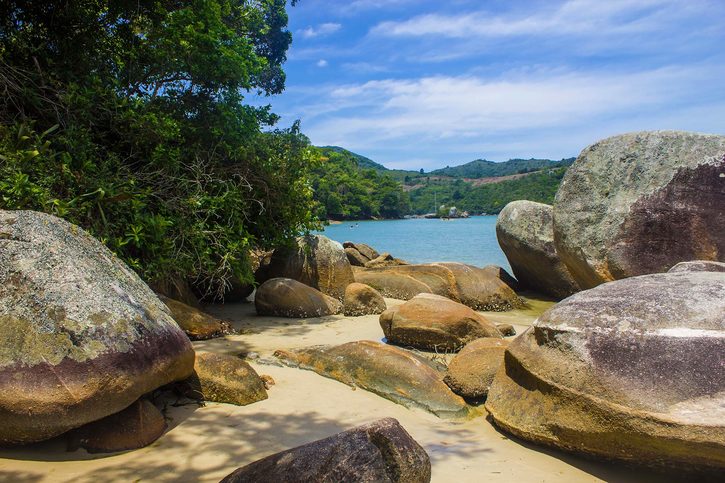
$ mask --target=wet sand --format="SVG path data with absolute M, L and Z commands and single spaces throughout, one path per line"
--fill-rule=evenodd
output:
M 252 354 L 251 364 L 259 373 L 272 376 L 277 383 L 269 389 L 269 399 L 244 407 L 211 403 L 203 407 L 193 404 L 173 406 L 174 401 L 167 400 L 168 431 L 155 444 L 140 450 L 110 455 L 90 455 L 82 450 L 66 452 L 63 438 L 24 447 L 0 450 L 0 481 L 38 481 L 87 483 L 101 481 L 218 481 L 235 469 L 269 454 L 328 436 L 351 427 L 383 417 L 395 417 L 427 451 L 431 458 L 434 482 L 513 481 L 517 482 L 614 481 L 664 481 L 663 476 L 610 463 L 592 461 L 518 441 L 498 431 L 483 416 L 461 422 L 442 420 L 421 410 L 411 410 L 363 390 L 352 388 L 309 371 L 267 364 L 275 350 L 321 344 L 337 344 L 355 340 L 381 340 L 382 335 L 377 316 L 351 317 L 337 316 L 302 320 L 255 316 L 253 304 L 231 304 L 207 308 L 215 315 L 229 319 L 241 334 L 219 339 L 194 343 L 196 350 L 235 354 Z M 512 323 L 520 334 L 551 302 L 532 300 L 528 309 L 504 313 L 483 313 L 496 323 Z M 387 298 L 389 306 L 402 302 Z

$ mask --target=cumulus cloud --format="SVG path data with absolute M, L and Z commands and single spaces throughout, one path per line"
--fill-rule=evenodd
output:
M 311 26 L 305 29 L 300 32 L 303 38 L 308 39 L 318 37 L 323 37 L 334 33 L 340 30 L 342 26 L 338 23 L 324 23 L 314 27 Z
M 324 59 L 320 59 L 316 64 L 318 67 L 323 68 L 328 66 L 328 61 Z

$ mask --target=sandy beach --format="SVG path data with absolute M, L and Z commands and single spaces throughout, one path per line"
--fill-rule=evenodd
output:
M 381 340 L 382 335 L 377 316 L 353 317 L 337 316 L 300 320 L 255 316 L 253 303 L 207 307 L 211 313 L 231 321 L 240 334 L 194 344 L 196 350 L 233 354 L 252 354 L 251 365 L 259 372 L 275 379 L 267 400 L 244 407 L 211 403 L 203 407 L 194 404 L 174 405 L 175 400 L 166 400 L 169 429 L 157 442 L 141 450 L 109 455 L 91 455 L 82 450 L 67 452 L 63 438 L 24 447 L 0 450 L 0 480 L 19 482 L 31 481 L 88 483 L 99 481 L 218 481 L 235 469 L 267 455 L 333 434 L 360 424 L 384 417 L 395 417 L 427 451 L 432 461 L 432 482 L 514 481 L 518 482 L 609 481 L 663 481 L 662 475 L 602 462 L 592 461 L 514 440 L 491 425 L 483 415 L 466 421 L 447 421 L 423 411 L 408 409 L 361 389 L 355 389 L 308 371 L 274 365 L 273 350 L 321 344 L 336 344 L 356 340 Z M 512 323 L 520 334 L 551 302 L 529 299 L 529 309 L 502 313 L 483 313 L 496 323 Z M 402 302 L 386 298 L 389 306 Z

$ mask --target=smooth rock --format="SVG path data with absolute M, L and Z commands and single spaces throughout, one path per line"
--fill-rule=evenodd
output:
M 725 136 L 669 131 L 633 133 L 611 137 L 586 148 L 568 170 L 557 192 L 554 207 L 554 238 L 557 252 L 581 287 L 590 288 L 604 282 L 643 274 L 665 272 L 680 261 L 699 260 L 725 261 L 725 218 L 722 213 L 725 202 Z
M 370 341 L 357 341 L 335 346 L 319 346 L 291 351 L 277 350 L 274 355 L 288 365 L 309 370 L 352 386 L 362 388 L 407 407 L 417 407 L 428 411 L 440 417 L 451 418 L 461 418 L 469 415 L 469 408 L 461 397 L 453 393 L 443 381 L 445 368 L 423 357 L 396 347 Z
M 69 450 L 74 451 L 79 448 L 84 448 L 90 453 L 108 453 L 132 450 L 142 448 L 149 445 L 162 436 L 166 428 L 166 422 L 164 416 L 153 403 L 145 399 L 140 399 L 127 408 L 118 413 L 106 417 L 98 421 L 92 422 L 72 431 L 69 435 Z
M 725 471 L 725 275 L 711 272 L 683 272 L 641 276 L 608 283 L 572 296 L 549 309 L 529 329 L 510 344 L 488 395 L 486 407 L 498 426 L 524 439 L 584 454 L 654 466 L 666 466 L 685 469 Z
M 166 305 L 171 312 L 172 317 L 191 340 L 206 340 L 222 336 L 233 332 L 232 328 L 230 324 L 202 311 L 178 301 L 170 299 L 160 294 L 159 299 Z
M 703 260 L 695 260 L 697 261 L 680 262 L 669 270 L 668 273 L 687 272 L 698 272 L 702 271 L 713 272 L 725 272 L 725 263 Z
M 438 295 L 423 293 L 402 304 L 391 308 L 381 314 L 379 321 L 387 340 L 393 343 L 422 349 L 456 351 L 473 340 L 483 337 L 502 337 L 495 325 L 469 307 Z
M 469 343 L 450 361 L 444 381 L 454 392 L 466 398 L 479 399 L 486 396 L 496 373 L 503 362 L 504 354 L 509 342 L 498 338 L 480 338 Z
M 356 243 L 347 241 L 343 243 L 343 248 L 352 248 L 356 250 L 364 257 L 368 260 L 372 260 L 377 258 L 381 255 L 375 249 L 366 244 L 362 243 Z
M 431 465 L 427 453 L 405 430 L 394 418 L 385 418 L 332 436 L 263 458 L 237 470 L 223 479 L 221 483 L 264 482 L 274 483 L 283 482 L 309 482 L 332 483 L 340 482 L 427 483 L 431 480 Z
M 553 206 L 529 201 L 520 200 L 508 203 L 498 216 L 496 226 L 497 239 L 510 264 L 517 281 L 523 287 L 560 299 L 578 292 L 580 288 L 556 253 L 553 228 Z
M 351 283 L 346 287 L 344 305 L 344 314 L 347 316 L 358 316 L 379 314 L 386 310 L 386 304 L 384 299 L 380 293 L 368 285 L 357 283 Z
M 503 268 L 499 266 L 495 265 L 489 265 L 485 266 L 481 269 L 489 273 L 493 276 L 499 279 L 511 288 L 514 292 L 518 292 L 521 288 L 519 282 L 510 274 Z
M 297 318 L 318 317 L 337 314 L 343 312 L 343 304 L 337 300 L 315 289 L 295 280 L 283 278 L 275 278 L 265 282 L 255 291 L 255 307 L 258 315 L 268 315 L 282 317 Z
M 346 255 L 349 261 L 352 266 L 357 266 L 364 267 L 367 262 L 370 260 L 366 258 L 359 252 L 354 248 L 349 247 L 344 249 Z
M 297 238 L 294 246 L 290 248 L 279 248 L 274 251 L 268 264 L 260 267 L 256 274 L 257 281 L 261 283 L 273 278 L 288 278 L 296 280 L 320 291 L 339 300 L 343 300 L 345 288 L 348 284 L 355 281 L 350 263 L 341 244 L 321 235 L 310 235 Z
M 163 385 L 188 377 L 192 372 L 194 354 L 189 340 L 154 293 L 139 277 L 104 246 L 80 228 L 50 215 L 29 211 L 0 211 L 0 422 L 0 445 L 44 440 L 123 410 L 143 395 Z
M 264 381 L 249 364 L 238 357 L 223 354 L 207 353 L 197 353 L 194 366 L 194 373 L 187 381 L 189 388 L 187 395 L 195 399 L 243 406 L 267 399 L 267 394 Z
M 408 300 L 421 293 L 433 293 L 464 304 L 476 310 L 486 310 L 503 311 L 524 306 L 523 302 L 509 286 L 499 278 L 498 271 L 489 267 L 485 269 L 463 264 L 450 262 L 416 265 L 408 265 L 371 269 L 355 269 L 355 278 L 357 282 L 369 285 L 381 292 L 383 296 L 405 300 Z

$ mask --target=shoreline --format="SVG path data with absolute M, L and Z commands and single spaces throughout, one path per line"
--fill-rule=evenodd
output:
M 213 315 L 230 320 L 240 334 L 193 343 L 195 350 L 237 355 L 255 352 L 258 356 L 249 362 L 260 375 L 270 375 L 275 381 L 266 400 L 243 407 L 208 402 L 203 408 L 193 403 L 176 407 L 173 400 L 166 400 L 169 428 L 159 440 L 144 449 L 108 455 L 91 455 L 82 450 L 66 453 L 63 437 L 29 446 L 0 450 L 0 477 L 14 481 L 46 481 L 84 483 L 94 481 L 217 481 L 237 468 L 270 454 L 318 439 L 382 417 L 395 417 L 430 455 L 434 481 L 474 482 L 483 480 L 530 482 L 551 481 L 662 481 L 662 475 L 621 465 L 589 460 L 551 449 L 530 445 L 499 431 L 483 415 L 464 421 L 445 420 L 418 409 L 408 409 L 364 390 L 353 388 L 306 370 L 271 364 L 273 351 L 323 344 L 339 344 L 355 340 L 381 340 L 383 336 L 376 315 L 357 317 L 334 316 L 305 319 L 289 319 L 255 316 L 253 303 L 237 303 L 205 307 Z M 481 312 L 495 323 L 512 323 L 520 335 L 553 301 L 529 298 L 529 308 L 507 312 Z M 390 307 L 404 302 L 398 300 L 385 299 Z

